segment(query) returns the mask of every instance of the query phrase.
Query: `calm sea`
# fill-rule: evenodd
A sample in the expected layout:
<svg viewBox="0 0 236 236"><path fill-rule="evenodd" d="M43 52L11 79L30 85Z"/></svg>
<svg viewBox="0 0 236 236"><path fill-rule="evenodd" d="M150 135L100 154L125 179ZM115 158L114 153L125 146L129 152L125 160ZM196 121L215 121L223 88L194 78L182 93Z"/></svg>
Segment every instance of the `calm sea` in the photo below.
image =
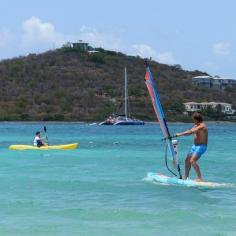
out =
<svg viewBox="0 0 236 236"><path fill-rule="evenodd" d="M50 144L61 144L79 142L80 146L78 150L64 151L60 150L42 151L18 151L8 150L8 146L12 144L31 144L36 130L43 130L44 123L0 123L0 236L7 236L93 236L140 236L173 235L177 236L190 235L198 235L236 236L236 188L218 189L202 189L177 186L158 185L143 180L147 172L156 171L169 175L164 165L164 144L161 140L162 136L158 125L132 126L128 127L116 126L102 126L71 123L47 123L48 136ZM217 182L236 183L236 124L212 123L209 126L209 146L207 152L199 162L203 176L207 180ZM192 137L179 138L179 148L182 170L185 156L192 142ZM169 128L173 133L190 128L192 124L172 123ZM195 177L193 170L190 174Z"/></svg>

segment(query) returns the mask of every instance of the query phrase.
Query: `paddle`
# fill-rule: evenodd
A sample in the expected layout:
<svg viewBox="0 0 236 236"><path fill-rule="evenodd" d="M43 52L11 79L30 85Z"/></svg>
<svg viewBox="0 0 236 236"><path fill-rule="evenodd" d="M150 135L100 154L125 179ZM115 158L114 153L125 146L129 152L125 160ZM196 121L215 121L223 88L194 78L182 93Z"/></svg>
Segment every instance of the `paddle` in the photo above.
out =
<svg viewBox="0 0 236 236"><path fill-rule="evenodd" d="M48 142L47 129L45 125L44 127L44 131L47 144L48 146L49 143Z"/></svg>

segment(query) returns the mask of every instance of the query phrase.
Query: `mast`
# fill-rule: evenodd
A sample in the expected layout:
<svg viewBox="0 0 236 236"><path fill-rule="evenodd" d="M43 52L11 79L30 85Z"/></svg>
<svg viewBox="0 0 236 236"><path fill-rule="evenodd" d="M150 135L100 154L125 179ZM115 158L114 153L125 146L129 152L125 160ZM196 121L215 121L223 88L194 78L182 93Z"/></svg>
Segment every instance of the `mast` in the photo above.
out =
<svg viewBox="0 0 236 236"><path fill-rule="evenodd" d="M127 71L126 66L124 71L125 75L125 116L126 120L128 116L128 95L127 80Z"/></svg>
<svg viewBox="0 0 236 236"><path fill-rule="evenodd" d="M165 117L159 97L158 93L156 89L148 63L146 61L146 70L145 79L146 85L150 95L154 110L158 119L159 123L165 139L173 158L177 170L179 174L179 178L182 179L182 175L181 172L177 155L176 155L172 141L172 138L169 131L166 121ZM168 168L167 162L166 160L166 164L167 168L172 174L177 175L174 173Z"/></svg>

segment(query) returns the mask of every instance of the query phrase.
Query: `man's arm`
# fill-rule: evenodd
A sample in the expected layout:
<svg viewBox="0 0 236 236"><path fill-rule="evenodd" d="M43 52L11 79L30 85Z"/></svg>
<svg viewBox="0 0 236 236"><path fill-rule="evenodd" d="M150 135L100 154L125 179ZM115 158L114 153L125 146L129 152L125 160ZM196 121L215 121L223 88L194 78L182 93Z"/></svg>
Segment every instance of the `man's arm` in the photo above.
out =
<svg viewBox="0 0 236 236"><path fill-rule="evenodd" d="M187 136L197 132L199 130L203 128L204 126L204 124L199 124L201 125L195 126L191 129L184 132L176 133L176 135L177 137L182 136Z"/></svg>
<svg viewBox="0 0 236 236"><path fill-rule="evenodd" d="M194 133L192 130L193 129L189 130L188 130L184 132L176 133L176 137L185 136L186 136L190 135Z"/></svg>

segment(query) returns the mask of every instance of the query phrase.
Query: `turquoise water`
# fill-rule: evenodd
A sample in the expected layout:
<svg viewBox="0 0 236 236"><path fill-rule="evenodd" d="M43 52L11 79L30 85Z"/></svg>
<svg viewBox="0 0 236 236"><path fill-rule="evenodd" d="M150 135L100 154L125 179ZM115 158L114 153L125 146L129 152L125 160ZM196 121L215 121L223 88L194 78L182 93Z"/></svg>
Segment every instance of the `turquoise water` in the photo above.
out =
<svg viewBox="0 0 236 236"><path fill-rule="evenodd" d="M6 148L11 144L28 144L32 142L34 132L41 129L45 123L0 123L0 236L55 236L73 236L94 235L98 236L115 235L141 236L164 235L204 235L231 236L236 235L236 189L202 189L177 186L164 186L151 183L142 180L148 171L158 171L170 175L165 168L163 157L164 148L159 127L155 125L120 127L91 126L87 125L60 123L62 124L47 123L47 127L50 144L59 144L79 142L80 146L78 150L64 151L60 150L50 151L13 151ZM209 124L209 149L199 162L204 178L210 181L219 182L236 183L236 124ZM182 165L186 153L192 142L192 136L179 139L180 158ZM173 133L190 128L191 124L177 124L170 124L170 128ZM193 170L190 174L195 177Z"/></svg>

